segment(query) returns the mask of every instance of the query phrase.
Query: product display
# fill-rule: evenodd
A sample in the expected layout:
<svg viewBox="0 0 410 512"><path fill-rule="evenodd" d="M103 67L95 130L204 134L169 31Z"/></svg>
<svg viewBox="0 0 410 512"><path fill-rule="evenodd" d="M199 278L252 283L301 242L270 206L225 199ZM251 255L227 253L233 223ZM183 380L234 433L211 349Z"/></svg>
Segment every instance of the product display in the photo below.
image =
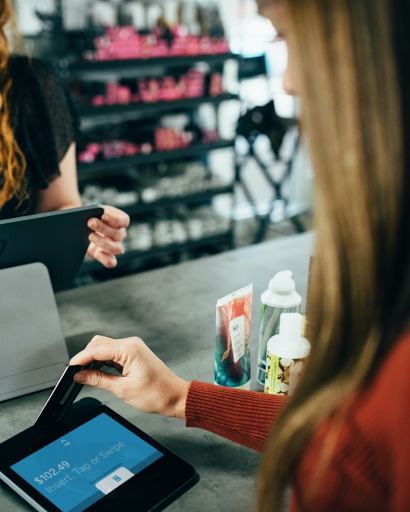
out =
<svg viewBox="0 0 410 512"><path fill-rule="evenodd" d="M306 359L310 352L310 344L306 339L301 336L302 328L302 316L298 313L283 313L280 317L280 326L279 333L268 341L266 367L265 393L291 396L294 392L296 386L304 370Z"/></svg>
<svg viewBox="0 0 410 512"><path fill-rule="evenodd" d="M216 308L216 342L215 359L214 380L215 384L223 386L249 390L251 378L250 341L251 318L252 308L252 285L250 285L227 296L222 299L218 300Z"/></svg>
<svg viewBox="0 0 410 512"><path fill-rule="evenodd" d="M125 253L136 251L148 250L154 247L160 247L175 244L182 244L190 240L200 240L204 238L226 233L230 230L230 221L219 216L209 207L204 207L186 211L174 217L170 216L166 219L152 219L148 222L145 221L132 223L128 230L128 235L124 242Z"/></svg>
<svg viewBox="0 0 410 512"><path fill-rule="evenodd" d="M171 126L166 125L165 121L153 121L144 125L137 122L130 122L117 126L95 129L84 135L83 141L79 140L77 162L86 164L101 160L107 160L140 154L148 154L155 151L160 152L173 151L186 148L195 144L208 144L221 141L218 129L203 129L196 124L189 124L188 119L184 116L181 123L179 118L168 116ZM177 119L176 126L172 126L174 119Z"/></svg>
<svg viewBox="0 0 410 512"><path fill-rule="evenodd" d="M104 187L98 184L89 184L85 186L81 195L82 203L85 206L99 203L122 208L131 205L136 205L139 201L139 196L137 192L131 190L121 191L114 187Z"/></svg>
<svg viewBox="0 0 410 512"><path fill-rule="evenodd" d="M140 154L147 154L152 153L154 149L159 152L172 151L189 147L192 143L195 137L193 132L184 131L174 128L158 128L155 132L155 145L148 142L141 144L136 144L132 142L124 140L117 140L100 143L92 143L87 145L85 151L81 151L77 157L79 163L91 163L97 160L107 160ZM220 137L217 131L212 130L208 132L204 130L202 142L208 144L219 141Z"/></svg>
<svg viewBox="0 0 410 512"><path fill-rule="evenodd" d="M185 164L175 164L169 168L169 172L163 177L150 167L146 168L146 173L142 170L134 184L128 184L125 190L121 190L115 187L92 183L85 185L81 193L83 206L99 203L119 207L125 207L142 203L154 203L163 199L175 199L179 197L190 196L204 192L213 192L229 185L206 169L204 165L199 162L192 162Z"/></svg>
<svg viewBox="0 0 410 512"><path fill-rule="evenodd" d="M211 191L227 185L217 176L209 172L204 165L198 162L192 162L182 166L183 172L178 175L173 176L157 177L147 176L148 179L142 180L141 199L144 203L151 203L164 198L172 198L180 196L187 196L207 191ZM178 166L173 166L174 169Z"/></svg>
<svg viewBox="0 0 410 512"><path fill-rule="evenodd" d="M258 369L257 380L260 385L265 386L266 362L266 352L269 339L279 333L280 319L282 313L299 313L302 300L301 296L295 291L295 283L292 277L292 271L281 271L270 281L269 288L261 295L261 310L259 334L258 365Z"/></svg>
<svg viewBox="0 0 410 512"><path fill-rule="evenodd" d="M148 77L136 80L124 79L118 82L74 82L71 86L71 91L75 100L78 105L92 105L96 107L106 105L117 105L135 103L146 103L167 102L193 98L218 97L225 93L222 74L215 72L209 75L195 68L191 68L185 73L179 76L170 75L163 78Z"/></svg>
<svg viewBox="0 0 410 512"><path fill-rule="evenodd" d="M220 179L217 174L230 175L209 156L210 151L234 147L234 141L220 138L228 131L222 123L224 102L237 99L236 89L226 63L237 57L231 53L217 7L205 7L200 1L185 2L174 0L142 2L132 0L125 2L94 2L86 10L78 8L78 17L87 16L82 26L67 33L68 47L67 60L61 62L61 76L67 77L80 120L80 135L76 143L80 194L84 205L99 203L121 208L132 218L124 246L126 254L120 261L119 272L124 274L139 271L145 258L144 250L155 256L149 264L153 266L233 248L234 242L233 222L212 212L213 195L233 194L233 184ZM109 279L118 274L91 264L83 268L77 280L80 286L96 279Z"/></svg>
<svg viewBox="0 0 410 512"><path fill-rule="evenodd" d="M207 35L199 36L189 34L185 27L176 25L165 31L156 26L149 34L140 34L133 26L121 27L106 27L104 35L94 39L95 51L86 51L83 56L86 61L104 61L126 59L141 59L178 56L191 56L229 53L229 41L224 37L211 37Z"/></svg>

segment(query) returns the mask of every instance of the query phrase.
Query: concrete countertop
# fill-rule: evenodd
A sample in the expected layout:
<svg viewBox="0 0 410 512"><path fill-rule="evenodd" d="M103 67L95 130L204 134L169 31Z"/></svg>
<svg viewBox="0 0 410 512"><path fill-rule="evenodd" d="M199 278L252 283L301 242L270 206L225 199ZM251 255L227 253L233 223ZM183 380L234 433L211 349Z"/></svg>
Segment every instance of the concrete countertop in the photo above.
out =
<svg viewBox="0 0 410 512"><path fill-rule="evenodd" d="M184 379L213 382L215 331L215 306L218 299L253 282L254 288L251 340L252 344L252 389L261 390L256 383L256 371L260 296L267 287L269 281L279 270L293 270L297 291L303 296L302 311L305 306L309 260L313 249L314 235L309 233L240 249L207 258L57 294L57 300L62 327L71 357L82 349L96 333L117 339L138 335L176 373ZM98 399L193 465L201 477L201 481L166 510L172 511L208 512L219 510L240 512L252 510L255 496L255 478L260 460L260 454L198 429L186 429L183 421L140 413L107 392L84 388L79 397L91 396ZM50 391L44 391L0 404L0 443L31 426L47 399ZM0 510L10 512L33 510L21 499L8 489L0 489Z"/></svg>

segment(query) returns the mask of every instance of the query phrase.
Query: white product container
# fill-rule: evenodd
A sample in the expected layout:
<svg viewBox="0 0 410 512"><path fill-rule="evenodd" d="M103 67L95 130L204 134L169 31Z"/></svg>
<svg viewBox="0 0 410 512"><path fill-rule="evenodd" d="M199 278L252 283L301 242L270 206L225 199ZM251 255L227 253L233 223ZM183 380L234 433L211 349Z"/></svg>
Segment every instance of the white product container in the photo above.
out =
<svg viewBox="0 0 410 512"><path fill-rule="evenodd" d="M141 30L145 29L147 25L146 20L146 10L143 1L130 1L121 5L121 13L123 17L128 18L132 26L137 30Z"/></svg>
<svg viewBox="0 0 410 512"><path fill-rule="evenodd" d="M118 6L106 1L101 1L101 0L93 3L91 7L91 17L94 24L98 26L99 25L113 27L117 26L118 12Z"/></svg>
<svg viewBox="0 0 410 512"><path fill-rule="evenodd" d="M261 295L261 308L259 338L258 363L257 381L261 386L265 386L266 372L266 356L267 344L270 338L278 334L281 314L286 313L299 313L301 305L302 299L295 289L295 283L292 277L292 271L286 270L276 274L269 284L269 288Z"/></svg>
<svg viewBox="0 0 410 512"><path fill-rule="evenodd" d="M265 393L291 396L294 392L296 385L304 370L306 359L310 352L310 343L301 335L302 329L302 316L298 313L283 313L280 318L280 327L279 334L271 338L268 343L267 350L267 368L265 384Z"/></svg>

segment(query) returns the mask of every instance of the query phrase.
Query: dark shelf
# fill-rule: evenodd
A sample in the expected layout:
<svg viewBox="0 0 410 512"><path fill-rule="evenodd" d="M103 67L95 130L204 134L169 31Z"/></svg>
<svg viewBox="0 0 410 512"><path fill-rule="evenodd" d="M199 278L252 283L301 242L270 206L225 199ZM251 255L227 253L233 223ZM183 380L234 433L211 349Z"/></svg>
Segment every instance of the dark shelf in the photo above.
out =
<svg viewBox="0 0 410 512"><path fill-rule="evenodd" d="M232 244L232 239L233 235L232 231L228 231L228 232L203 238L198 240L192 240L182 243L177 243L161 247L157 247L144 251L133 251L117 257L118 264L116 268L119 268L135 261L155 258L163 256L213 245ZM106 270L101 263L94 261L90 262L85 262L80 270L80 274L84 275L84 274L97 271L104 271Z"/></svg>
<svg viewBox="0 0 410 512"><path fill-rule="evenodd" d="M72 63L69 67L70 74L75 75L92 72L117 72L122 70L143 69L149 69L157 67L162 67L166 68L191 66L198 62L205 62L211 64L223 64L226 60L233 59L241 59L240 55L229 53L223 54L202 55L184 56L174 56L144 59L119 60L90 62L82 61Z"/></svg>
<svg viewBox="0 0 410 512"><path fill-rule="evenodd" d="M113 171L126 169L134 166L138 166L175 160L179 160L192 157L200 156L210 151L232 147L234 146L234 140L227 141L223 140L218 142L207 144L202 144L194 145L184 149L162 152L155 152L148 154L140 154L133 156L127 156L116 159L104 160L86 164L78 164L78 179L85 180L110 175Z"/></svg>
<svg viewBox="0 0 410 512"><path fill-rule="evenodd" d="M205 202L213 198L214 196L222 194L233 193L234 189L233 184L212 189L202 192L185 196L179 196L166 198L150 203L140 203L120 208L131 216L153 212L161 208L168 208L178 204L191 204Z"/></svg>
<svg viewBox="0 0 410 512"><path fill-rule="evenodd" d="M87 118L95 118L101 116L129 114L134 113L139 113L148 116L154 115L160 113L179 110L177 111L191 110L204 103L219 104L225 101L239 99L238 95L227 93L216 97L189 98L173 101L164 101L153 103L135 103L120 105L107 105L98 107L90 106L78 107L77 110L79 115L82 119Z"/></svg>

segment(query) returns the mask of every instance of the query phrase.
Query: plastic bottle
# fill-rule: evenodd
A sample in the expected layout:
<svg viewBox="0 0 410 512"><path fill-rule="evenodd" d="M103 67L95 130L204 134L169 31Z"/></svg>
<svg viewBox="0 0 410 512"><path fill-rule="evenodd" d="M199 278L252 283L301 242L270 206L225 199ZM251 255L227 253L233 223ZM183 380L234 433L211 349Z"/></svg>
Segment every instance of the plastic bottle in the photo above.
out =
<svg viewBox="0 0 410 512"><path fill-rule="evenodd" d="M258 367L257 380L260 385L265 386L266 368L266 352L268 340L279 332L280 315L283 313L299 313L302 300L301 296L295 291L295 283L292 277L292 272L287 270L277 273L273 279L269 282L269 289L264 292L261 297L261 308L259 338L258 363Z"/></svg>
<svg viewBox="0 0 410 512"><path fill-rule="evenodd" d="M298 313L286 313L281 315L280 320L280 327L279 334L271 338L268 343L267 350L267 368L265 384L265 393L284 395L292 395L299 379L303 372L305 364L305 358L310 354L310 344L306 339L301 336L302 328L302 316Z"/></svg>

